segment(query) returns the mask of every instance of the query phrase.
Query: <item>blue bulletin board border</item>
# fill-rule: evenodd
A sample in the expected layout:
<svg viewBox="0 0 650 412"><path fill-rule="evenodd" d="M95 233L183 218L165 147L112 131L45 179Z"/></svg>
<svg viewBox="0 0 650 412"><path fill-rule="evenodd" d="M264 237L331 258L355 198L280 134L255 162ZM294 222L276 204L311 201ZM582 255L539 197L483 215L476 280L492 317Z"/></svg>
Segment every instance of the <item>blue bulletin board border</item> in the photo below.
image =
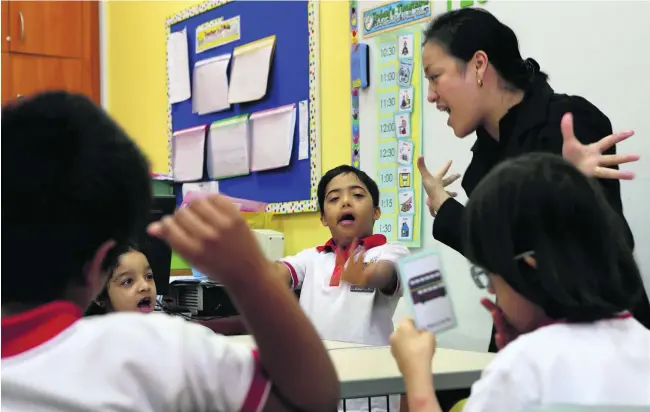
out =
<svg viewBox="0 0 650 412"><path fill-rule="evenodd" d="M308 199L299 199L278 203L269 203L265 211L280 214L286 214L318 211L317 186L321 176L320 127L320 79L319 56L319 9L317 0L307 0L309 37L308 43L309 51L309 151L310 173L310 195ZM237 0L209 0L203 3L188 8L167 18L165 23L167 40L171 34L172 26L191 18ZM173 134L172 119L172 107L169 94L169 74L166 68L167 99L168 169L170 175L172 175L172 138ZM166 55L166 62L170 57Z"/></svg>

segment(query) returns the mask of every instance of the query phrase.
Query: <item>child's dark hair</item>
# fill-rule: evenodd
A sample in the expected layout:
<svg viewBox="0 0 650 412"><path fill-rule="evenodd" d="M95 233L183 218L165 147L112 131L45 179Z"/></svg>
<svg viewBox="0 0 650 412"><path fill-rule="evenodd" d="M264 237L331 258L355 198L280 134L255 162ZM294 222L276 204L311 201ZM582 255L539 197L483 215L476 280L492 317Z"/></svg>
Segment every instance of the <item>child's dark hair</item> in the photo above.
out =
<svg viewBox="0 0 650 412"><path fill-rule="evenodd" d="M85 316L105 314L109 311L110 300L108 294L108 285L115 271L119 265L120 257L128 252L138 251L142 253L135 242L127 241L116 245L108 252L101 266L106 269L107 275L106 282L100 293L85 311Z"/></svg>
<svg viewBox="0 0 650 412"><path fill-rule="evenodd" d="M379 190L375 181L364 172L358 169L348 165L341 165L330 170L323 175L318 185L317 192L319 208L321 215L324 213L324 207L327 185L336 177L343 174L351 173L357 176L357 177L367 188L371 196L375 208L379 206Z"/></svg>
<svg viewBox="0 0 650 412"><path fill-rule="evenodd" d="M425 42L434 42L444 48L446 52L464 64L470 61L476 52L482 50L487 54L489 61L506 83L512 88L526 90L538 79L546 80L548 76L540 70L539 64L533 59L522 59L519 49L518 40L512 29L498 20L495 16L483 9L470 7L447 12L436 17L424 32Z"/></svg>
<svg viewBox="0 0 650 412"><path fill-rule="evenodd" d="M63 298L69 284L85 285L86 266L103 243L112 240L120 243L145 230L151 202L151 183L146 159L131 139L104 111L83 95L57 91L44 93L23 99L2 108L3 169L2 238L7 239L1 251L12 258L3 263L4 273L23 274L19 276L4 276L2 282L2 303L41 304Z"/></svg>
<svg viewBox="0 0 650 412"><path fill-rule="evenodd" d="M559 156L541 153L532 153L504 162L492 170L481 182L470 197L465 213L464 230L465 252L470 261L501 277L515 290L527 299L543 308L550 318L572 322L589 322L611 317L622 311L632 309L635 299L642 294L643 288L640 272L625 238L621 218L610 207L596 181L587 177ZM537 266L533 268L514 256L533 251Z"/></svg>

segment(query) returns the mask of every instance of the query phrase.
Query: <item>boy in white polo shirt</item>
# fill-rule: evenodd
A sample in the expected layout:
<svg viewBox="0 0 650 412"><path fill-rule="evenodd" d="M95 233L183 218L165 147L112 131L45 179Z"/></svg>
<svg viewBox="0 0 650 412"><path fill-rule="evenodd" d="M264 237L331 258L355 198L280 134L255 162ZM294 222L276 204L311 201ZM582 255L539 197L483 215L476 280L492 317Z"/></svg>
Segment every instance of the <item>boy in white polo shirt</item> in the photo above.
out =
<svg viewBox="0 0 650 412"><path fill-rule="evenodd" d="M307 249L272 264L277 276L286 279L293 289L301 289L300 304L323 339L373 345L388 345L393 328L392 318L401 295L401 291L395 265L397 259L408 254L409 250L404 245L387 243L385 236L373 233L374 222L382 216L379 204L379 191L377 185L366 173L350 166L342 165L327 172L319 183L317 191L322 223L330 230L332 238L323 245ZM346 410L368 410L368 399L347 401ZM386 397L372 400L372 411L386 410Z"/></svg>
<svg viewBox="0 0 650 412"><path fill-rule="evenodd" d="M287 410L332 411L338 402L338 382L333 366L318 336L285 286L271 272L250 230L234 206L227 199L217 196L200 200L149 228L149 233L165 240L196 267L227 285L258 344L259 352L234 344L202 326L162 314L119 313L82 318L82 312L106 283L107 252L144 229L152 200L147 161L130 139L104 112L83 96L52 91L2 108L3 160L2 249L5 259L2 283L2 404L5 411L194 411L283 411Z"/></svg>

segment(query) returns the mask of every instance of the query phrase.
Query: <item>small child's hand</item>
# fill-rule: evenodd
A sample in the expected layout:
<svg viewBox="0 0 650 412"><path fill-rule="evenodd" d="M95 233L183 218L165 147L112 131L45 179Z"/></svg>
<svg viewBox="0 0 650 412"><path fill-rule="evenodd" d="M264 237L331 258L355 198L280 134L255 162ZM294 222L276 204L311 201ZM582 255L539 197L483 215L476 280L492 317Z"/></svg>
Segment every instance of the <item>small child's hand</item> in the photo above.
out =
<svg viewBox="0 0 650 412"><path fill-rule="evenodd" d="M368 281L368 277L365 272L364 256L365 250L358 247L359 242L355 240L350 247L350 255L341 275L341 280L357 286L365 286Z"/></svg>
<svg viewBox="0 0 650 412"><path fill-rule="evenodd" d="M222 282L227 285L232 281L245 280L262 272L261 268L267 264L256 240L247 224L231 201L219 194L194 200L185 208L179 209L171 216L165 216L161 221L151 224L148 229L149 234L164 240L194 267L214 279Z"/></svg>
<svg viewBox="0 0 650 412"><path fill-rule="evenodd" d="M427 331L421 331L417 329L411 319L405 319L400 323L395 331L391 334L390 339L391 351L395 359L402 374L405 375L409 374L415 369L419 369L423 368L430 369L431 362L436 348L436 340L434 335Z"/></svg>

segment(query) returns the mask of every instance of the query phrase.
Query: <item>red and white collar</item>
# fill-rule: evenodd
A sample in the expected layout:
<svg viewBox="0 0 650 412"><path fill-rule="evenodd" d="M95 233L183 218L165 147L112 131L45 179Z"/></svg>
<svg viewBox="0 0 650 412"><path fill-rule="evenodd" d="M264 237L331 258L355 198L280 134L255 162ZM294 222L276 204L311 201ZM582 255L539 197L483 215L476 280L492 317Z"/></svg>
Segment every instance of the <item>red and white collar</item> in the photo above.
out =
<svg viewBox="0 0 650 412"><path fill-rule="evenodd" d="M386 244L387 240L385 236L380 234L374 234L364 238L360 240L360 246L363 246L366 250ZM316 248L318 252L324 252L328 253L331 252L335 252L337 248L335 241L333 239L329 239L324 245L318 246Z"/></svg>
<svg viewBox="0 0 650 412"><path fill-rule="evenodd" d="M82 317L82 311L80 307L70 301L55 301L25 312L1 318L1 358L6 358L17 355L32 349L54 338L73 324Z"/></svg>

